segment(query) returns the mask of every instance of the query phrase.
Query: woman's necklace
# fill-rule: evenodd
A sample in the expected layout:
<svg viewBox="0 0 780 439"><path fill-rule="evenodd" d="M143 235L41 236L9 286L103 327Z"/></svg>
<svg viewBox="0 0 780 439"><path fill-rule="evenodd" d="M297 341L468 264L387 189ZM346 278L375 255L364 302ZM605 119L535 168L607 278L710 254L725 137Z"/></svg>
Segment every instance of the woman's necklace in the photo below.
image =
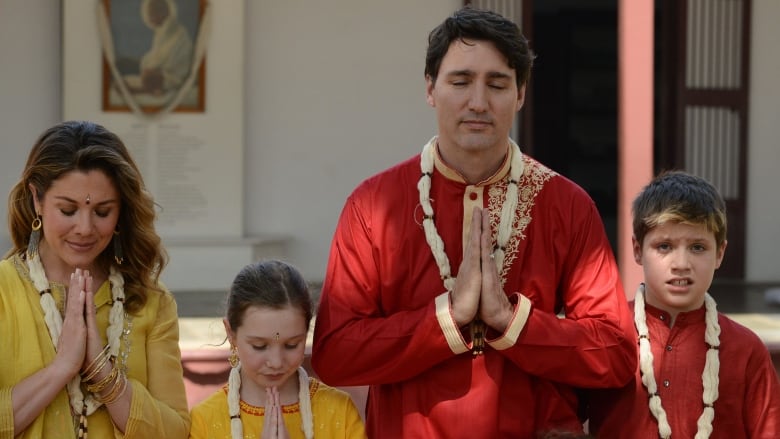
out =
<svg viewBox="0 0 780 439"><path fill-rule="evenodd" d="M424 146L421 156L421 177L418 183L418 188L420 203L424 213L423 224L426 240L430 247L447 291L451 293L455 285L455 280L452 276L449 261L444 249L444 243L437 230L434 221L434 213L430 197L431 184L433 174L436 137ZM518 183L523 171L522 154L516 144L510 141L511 149L511 158L510 173L496 238L496 247L492 255L498 268L502 271L507 243L510 239L518 202ZM470 325L474 355L479 355L483 353L484 345L485 323L476 318ZM501 275L502 287L506 279Z"/></svg>
<svg viewBox="0 0 780 439"><path fill-rule="evenodd" d="M52 296L47 277L38 253L27 257L27 263L31 279L35 287L39 292L41 305L44 312L44 319L53 344L56 350L62 329L63 319ZM113 303L109 316L109 325L106 330L106 336L109 346L109 354L116 361L120 352L120 338L122 334L124 322L124 280L120 272L111 265L109 277L111 288ZM101 404L90 392L85 396L81 389L81 375L76 375L67 386L71 406L74 413L80 416L79 423L79 430L86 432L87 428L86 416L92 414Z"/></svg>
<svg viewBox="0 0 780 439"><path fill-rule="evenodd" d="M719 359L718 354L720 329L715 300L706 292L704 298L706 327L705 332L705 342L708 347L704 369L702 376L703 388L703 411L697 422L698 431L694 439L707 439L712 432L712 424L714 417L714 409L713 405L718 396L719 372ZM646 322L645 303L645 285L641 283L635 297L634 316L640 349L640 369L642 381L649 394L649 408L658 423L660 438L670 438L672 433L665 411L662 406L654 375L653 356L650 345L649 332Z"/></svg>
<svg viewBox="0 0 780 439"><path fill-rule="evenodd" d="M241 367L240 363L230 369L228 384L228 394L227 399L230 418L231 430L231 435L232 439L243 439L243 425L240 418L240 394L241 380L240 373ZM308 375L303 367L299 367L298 371L299 391L298 398L302 421L302 427L306 439L314 439L313 426L313 414L311 406L311 399L309 393L309 379Z"/></svg>

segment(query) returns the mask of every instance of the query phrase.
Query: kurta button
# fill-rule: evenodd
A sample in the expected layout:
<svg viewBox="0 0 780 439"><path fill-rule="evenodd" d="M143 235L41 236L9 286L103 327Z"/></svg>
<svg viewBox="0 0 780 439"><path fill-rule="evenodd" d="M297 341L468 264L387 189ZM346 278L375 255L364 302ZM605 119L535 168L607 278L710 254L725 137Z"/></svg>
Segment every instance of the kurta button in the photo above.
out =
<svg viewBox="0 0 780 439"><path fill-rule="evenodd" d="M666 348L667 351L672 351L672 349L673 349L671 345L667 345Z"/></svg>
<svg viewBox="0 0 780 439"><path fill-rule="evenodd" d="M669 387L670 385L670 381L665 379L663 383L664 387Z"/></svg>
<svg viewBox="0 0 780 439"><path fill-rule="evenodd" d="M471 192L469 195L469 198L473 201L477 199L478 197L478 196L475 192Z"/></svg>

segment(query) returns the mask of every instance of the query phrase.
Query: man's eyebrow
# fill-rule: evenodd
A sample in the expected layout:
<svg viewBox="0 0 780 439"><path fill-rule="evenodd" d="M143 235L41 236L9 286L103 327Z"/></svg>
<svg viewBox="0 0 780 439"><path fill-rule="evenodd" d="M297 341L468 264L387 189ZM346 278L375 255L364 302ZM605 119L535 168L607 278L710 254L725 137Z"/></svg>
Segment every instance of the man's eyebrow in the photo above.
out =
<svg viewBox="0 0 780 439"><path fill-rule="evenodd" d="M503 72L493 71L488 73L488 77L492 79L494 78L497 79L511 79L511 75Z"/></svg>
<svg viewBox="0 0 780 439"><path fill-rule="evenodd" d="M463 70L457 70L449 71L445 73L445 76L473 76L475 73L471 70L465 69L461 69Z"/></svg>

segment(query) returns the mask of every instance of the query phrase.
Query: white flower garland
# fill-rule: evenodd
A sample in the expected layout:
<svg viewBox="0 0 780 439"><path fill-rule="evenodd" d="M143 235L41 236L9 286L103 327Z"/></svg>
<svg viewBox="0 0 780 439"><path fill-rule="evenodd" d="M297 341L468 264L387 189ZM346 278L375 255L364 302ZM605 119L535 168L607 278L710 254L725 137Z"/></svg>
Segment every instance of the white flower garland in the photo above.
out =
<svg viewBox="0 0 780 439"><path fill-rule="evenodd" d="M719 371L719 359L718 354L720 329L715 300L706 292L704 297L706 326L705 333L705 342L708 347L704 369L702 374L703 390L703 411L697 422L698 430L695 439L708 439L712 432L712 423L714 419L714 402L718 399ZM649 407L652 414L657 419L660 437L665 439L670 438L672 433L665 410L663 409L654 374L652 349L651 350L645 310L645 285L641 283L635 296L634 313L635 324L639 335L640 357L640 368L642 381L649 394Z"/></svg>
<svg viewBox="0 0 780 439"><path fill-rule="evenodd" d="M430 197L430 192L434 166L435 148L437 137L433 139L425 145L421 154L421 170L422 174L418 184L419 199L424 215L422 222L426 238L437 265L446 290L451 293L455 285L455 278L452 277L450 263L444 249L444 243L437 230L434 221L434 213ZM509 139L511 150L511 161L509 179L502 208L496 239L496 248L491 256L501 272L503 265L507 243L510 239L518 203L518 189L519 181L524 169L522 155L518 145ZM471 326L472 336L483 337L484 332L483 323L475 321ZM483 340L472 339L475 355L481 353ZM502 287L505 281L503 276L501 280Z"/></svg>
<svg viewBox="0 0 780 439"><path fill-rule="evenodd" d="M27 263L31 279L35 287L40 292L40 302L44 313L44 317L51 339L56 351L62 329L63 319L51 294L48 280L39 255L36 253L27 257ZM111 265L109 277L111 288L113 303L109 316L109 325L105 331L109 346L109 355L117 359L120 351L120 337L123 331L124 319L124 280L120 272ZM85 396L81 389L81 375L76 375L67 385L71 406L75 414L79 415L83 414L85 407L87 416L91 414L102 404L90 393Z"/></svg>
<svg viewBox="0 0 780 439"><path fill-rule="evenodd" d="M236 367L232 367L229 375L228 386L228 395L227 400L230 418L231 428L231 437L234 439L243 439L243 426L240 417L240 392L241 382L240 371L241 367L240 363ZM303 367L298 367L299 394L299 407L301 412L302 422L302 426L306 439L314 439L313 426L313 415L309 390L309 378L307 373Z"/></svg>
<svg viewBox="0 0 780 439"><path fill-rule="evenodd" d="M439 235L434 222L434 213L430 197L431 182L433 173L435 152L434 147L436 140L435 138L424 146L421 156L421 167L422 175L418 183L420 203L424 213L423 224L426 238L438 267L446 289L451 292L454 288L455 280L451 275L450 263L444 249L444 243ZM511 233L518 202L518 183L523 171L522 154L516 144L510 141L512 149L512 159L509 182L501 212L501 216L496 240L497 246L494 255L497 267L502 267L505 254L506 245L511 237Z"/></svg>

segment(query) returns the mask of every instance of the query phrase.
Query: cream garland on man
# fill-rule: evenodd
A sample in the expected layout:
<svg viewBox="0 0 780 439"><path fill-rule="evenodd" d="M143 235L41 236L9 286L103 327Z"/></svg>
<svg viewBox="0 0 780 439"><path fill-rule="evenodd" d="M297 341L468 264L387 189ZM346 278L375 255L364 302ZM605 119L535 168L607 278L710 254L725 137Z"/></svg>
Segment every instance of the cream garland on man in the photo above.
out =
<svg viewBox="0 0 780 439"><path fill-rule="evenodd" d="M434 213L430 198L430 191L434 165L436 138L425 145L421 154L421 170L422 174L418 184L420 203L424 213L423 224L426 238L440 272L443 282L448 294L455 289L455 280L452 276L449 260L445 251L443 240L439 235L434 222ZM494 252L490 255L501 273L503 269L506 246L511 237L518 201L518 183L523 171L522 153L519 148L514 142L510 142L512 148L507 151L511 154L511 161L508 185L501 211L500 221L495 239L496 245ZM475 355L483 354L484 344L485 324L476 318L470 325L470 330L472 338L472 350ZM504 286L505 278L501 275L501 285Z"/></svg>

